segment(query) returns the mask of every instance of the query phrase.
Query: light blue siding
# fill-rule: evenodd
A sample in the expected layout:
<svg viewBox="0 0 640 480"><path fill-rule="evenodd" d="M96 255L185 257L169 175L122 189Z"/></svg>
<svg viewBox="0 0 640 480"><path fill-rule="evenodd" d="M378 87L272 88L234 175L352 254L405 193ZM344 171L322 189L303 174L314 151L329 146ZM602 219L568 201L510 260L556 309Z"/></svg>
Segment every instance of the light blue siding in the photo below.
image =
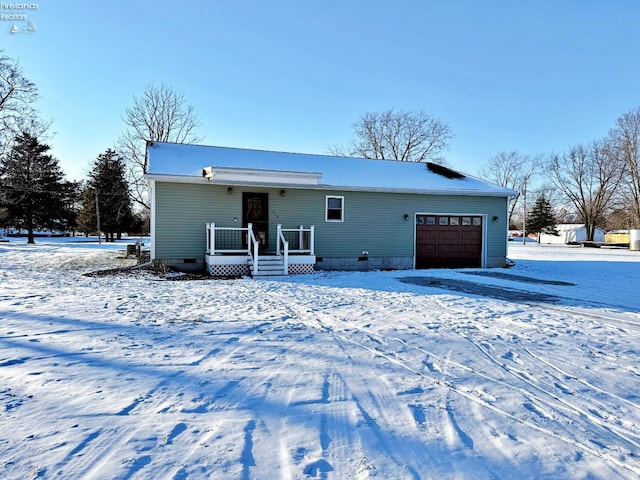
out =
<svg viewBox="0 0 640 480"><path fill-rule="evenodd" d="M233 186L233 193L228 195L227 186L220 185L155 182L155 228L154 237L155 259L162 261L179 261L183 259L203 259L205 249L205 224L211 221L222 227L242 226L242 192L265 192L269 194L269 236L271 249L275 251L276 227L279 223L285 228L315 225L316 255L320 257L358 257L364 250L372 257L410 257L414 255L415 232L414 213L468 214L486 215L486 258L488 266L503 266L506 255L506 197L447 195L430 195L291 188L286 188L282 197L280 188L249 187ZM325 222L326 195L344 196L344 222Z"/></svg>

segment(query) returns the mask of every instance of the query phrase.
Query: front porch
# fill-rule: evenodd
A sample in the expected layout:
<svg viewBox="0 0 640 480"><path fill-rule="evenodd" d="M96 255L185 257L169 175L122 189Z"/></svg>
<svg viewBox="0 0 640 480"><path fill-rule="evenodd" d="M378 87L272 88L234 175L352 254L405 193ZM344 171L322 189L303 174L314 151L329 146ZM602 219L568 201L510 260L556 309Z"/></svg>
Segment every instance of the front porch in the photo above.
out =
<svg viewBox="0 0 640 480"><path fill-rule="evenodd" d="M276 252L267 252L264 240L257 235L251 223L244 227L221 227L209 222L206 226L206 240L205 262L207 271L213 276L234 276L238 275L267 276L297 274L313 274L316 261L314 243L314 226L284 229L281 225L277 225Z"/></svg>

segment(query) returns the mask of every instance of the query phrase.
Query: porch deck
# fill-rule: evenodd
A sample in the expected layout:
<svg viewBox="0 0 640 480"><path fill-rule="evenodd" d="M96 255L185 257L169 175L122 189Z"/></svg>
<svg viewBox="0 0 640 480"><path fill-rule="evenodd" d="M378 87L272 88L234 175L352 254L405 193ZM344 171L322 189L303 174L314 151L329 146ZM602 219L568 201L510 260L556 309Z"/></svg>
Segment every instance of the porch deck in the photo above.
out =
<svg viewBox="0 0 640 480"><path fill-rule="evenodd" d="M221 227L209 222L206 226L207 239L205 257L206 269L212 276L234 276L238 275L267 276L297 274L313 274L316 261L314 249L314 226L285 229L280 225L277 226L277 244L275 253L267 253L260 239L256 237L252 224L248 224L247 227Z"/></svg>

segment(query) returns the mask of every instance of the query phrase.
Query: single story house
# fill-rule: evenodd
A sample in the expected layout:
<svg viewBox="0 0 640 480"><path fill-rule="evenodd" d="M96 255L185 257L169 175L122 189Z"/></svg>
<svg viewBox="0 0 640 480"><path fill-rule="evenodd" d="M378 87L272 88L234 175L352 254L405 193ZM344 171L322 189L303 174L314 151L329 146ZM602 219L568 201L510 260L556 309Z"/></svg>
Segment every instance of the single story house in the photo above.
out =
<svg viewBox="0 0 640 480"><path fill-rule="evenodd" d="M555 226L558 233L558 235L544 233L540 234L539 243L546 244L568 244L572 243L583 242L587 240L585 224L559 224ZM600 228L596 228L594 234L593 242L605 242L605 231Z"/></svg>
<svg viewBox="0 0 640 480"><path fill-rule="evenodd" d="M346 270L487 267L506 266L508 202L515 192L432 163L415 163L157 142L150 142L147 147L148 172L147 176L151 206L151 261L181 268L206 269L213 275L312 273L316 269Z"/></svg>

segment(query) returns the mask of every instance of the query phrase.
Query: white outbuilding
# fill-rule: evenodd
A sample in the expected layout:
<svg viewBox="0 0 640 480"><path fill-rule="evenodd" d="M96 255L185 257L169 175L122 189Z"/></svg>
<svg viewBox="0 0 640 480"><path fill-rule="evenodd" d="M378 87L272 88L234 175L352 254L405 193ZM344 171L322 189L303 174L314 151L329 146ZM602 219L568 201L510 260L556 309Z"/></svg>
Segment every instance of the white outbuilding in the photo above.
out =
<svg viewBox="0 0 640 480"><path fill-rule="evenodd" d="M555 226L559 235L555 235L543 233L540 236L540 243L545 244L567 244L587 241L585 224L559 224ZM593 240L595 242L605 242L605 230L596 227Z"/></svg>

